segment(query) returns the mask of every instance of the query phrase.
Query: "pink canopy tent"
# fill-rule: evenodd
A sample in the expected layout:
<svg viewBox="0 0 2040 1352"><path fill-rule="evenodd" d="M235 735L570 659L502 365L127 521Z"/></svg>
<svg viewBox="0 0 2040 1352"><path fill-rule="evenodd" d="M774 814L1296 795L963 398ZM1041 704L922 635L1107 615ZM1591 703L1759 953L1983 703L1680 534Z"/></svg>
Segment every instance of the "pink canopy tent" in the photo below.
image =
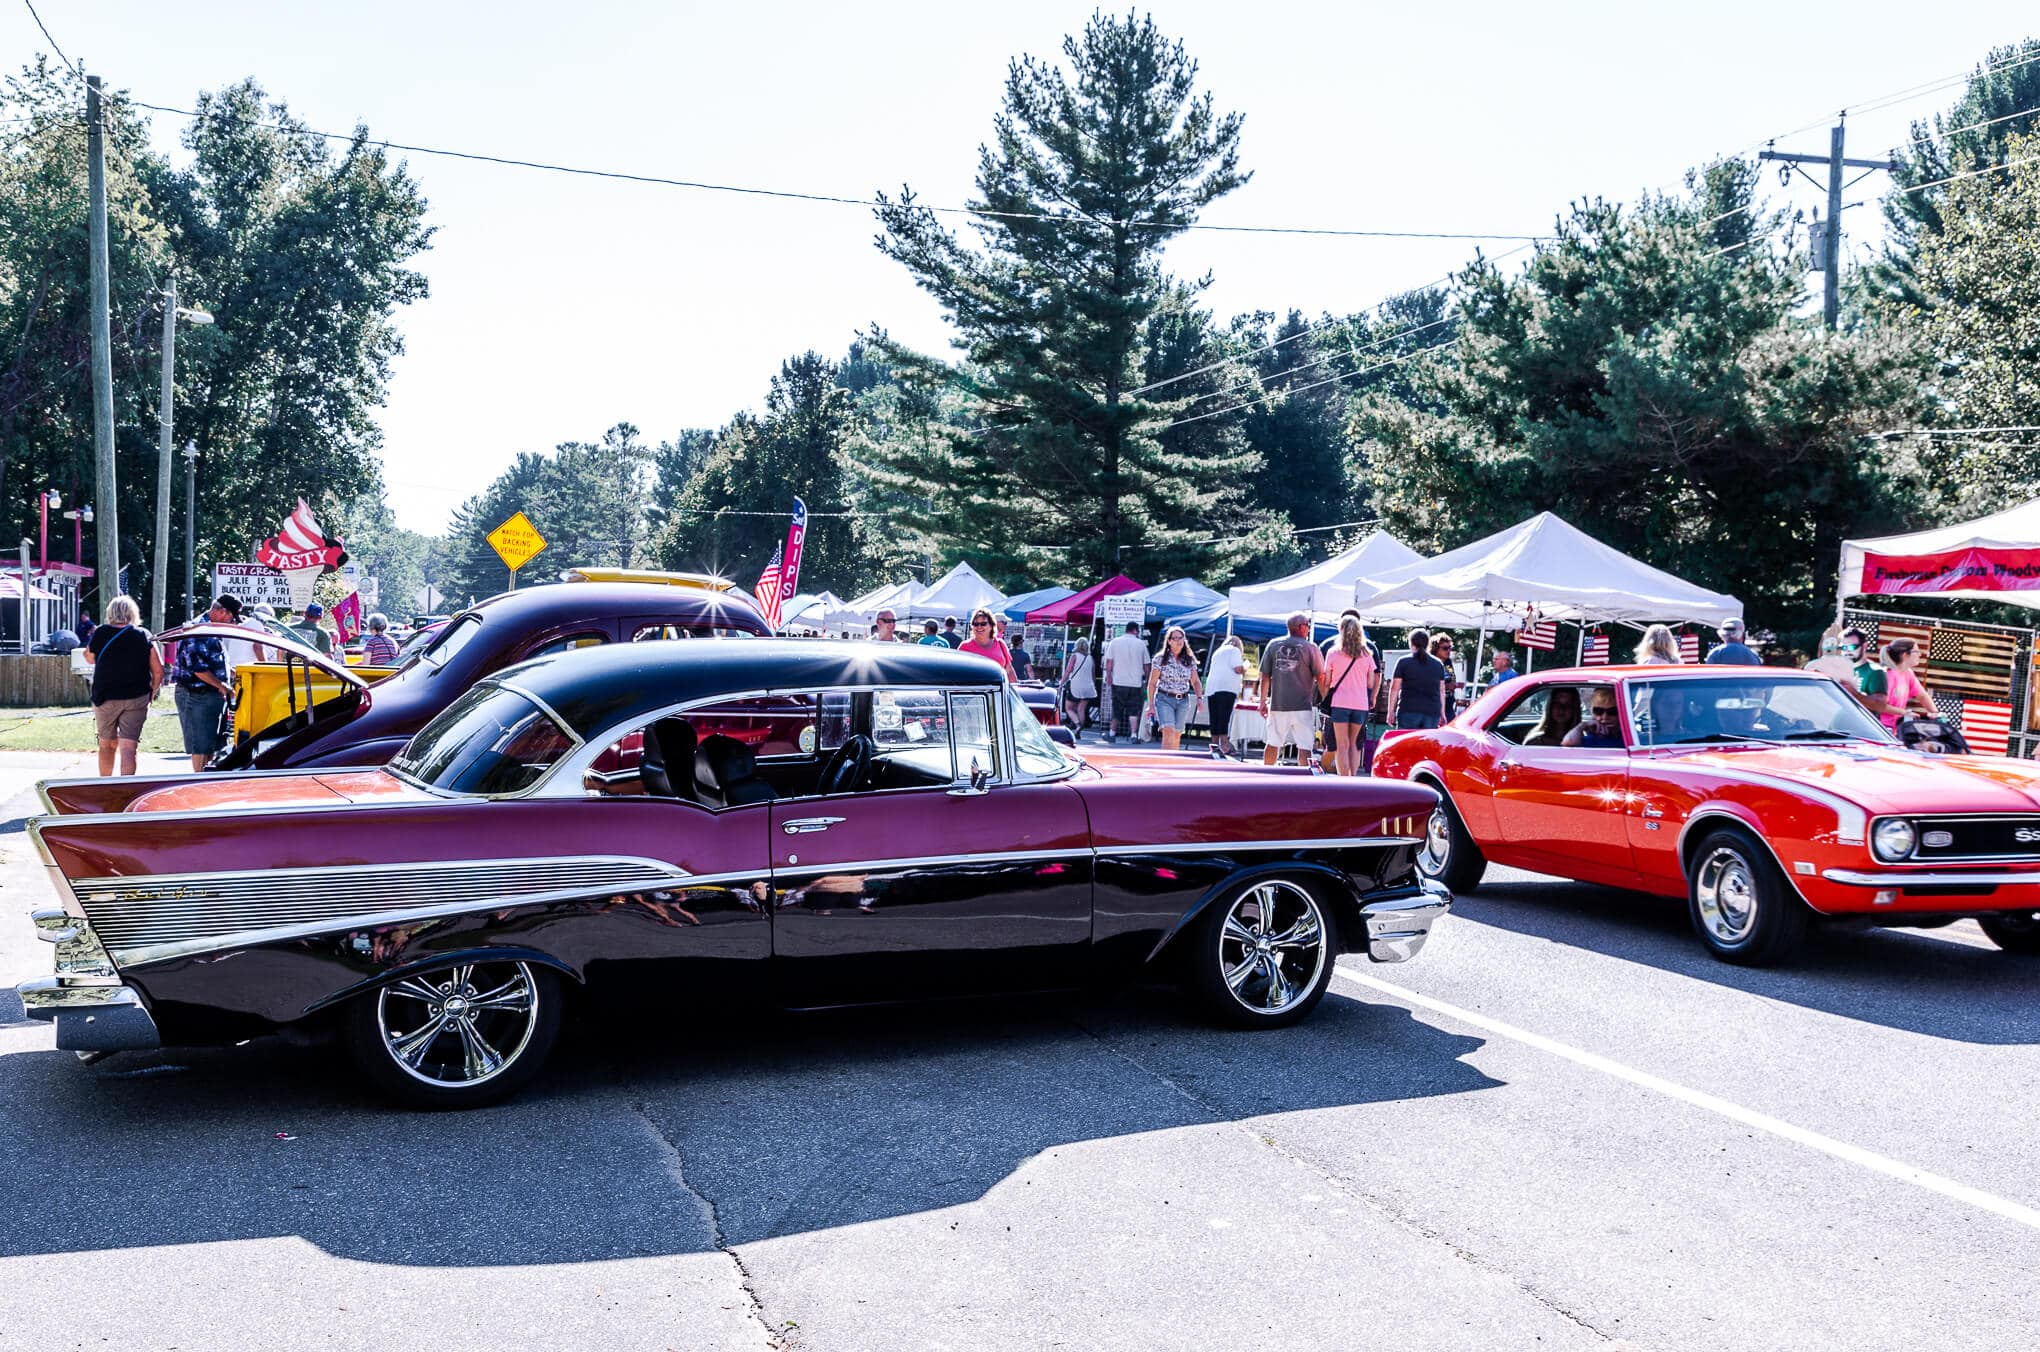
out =
<svg viewBox="0 0 2040 1352"><path fill-rule="evenodd" d="M1027 613L1025 617L1027 623L1053 625L1081 625L1090 623L1097 602L1106 597L1141 590L1142 584L1122 574L1079 591L1072 595Z"/></svg>

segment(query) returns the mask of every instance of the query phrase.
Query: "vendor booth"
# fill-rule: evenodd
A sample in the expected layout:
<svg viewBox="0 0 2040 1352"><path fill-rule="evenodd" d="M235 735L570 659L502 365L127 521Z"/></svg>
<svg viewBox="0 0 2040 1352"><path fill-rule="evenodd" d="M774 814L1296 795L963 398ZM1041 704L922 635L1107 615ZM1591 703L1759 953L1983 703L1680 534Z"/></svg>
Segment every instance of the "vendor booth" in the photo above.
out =
<svg viewBox="0 0 2040 1352"><path fill-rule="evenodd" d="M1075 595L1074 589L1058 586L1051 586L1006 598L1002 611L1011 624L1024 625L1029 612Z"/></svg>
<svg viewBox="0 0 2040 1352"><path fill-rule="evenodd" d="M1231 588L1227 599L1237 633L1241 619L1269 620L1280 626L1289 614L1301 612L1313 615L1314 625L1334 626L1341 611L1353 606L1357 590L1372 590L1371 579L1401 567L1421 562L1422 556L1387 533L1377 530L1355 547L1295 573L1266 582Z"/></svg>
<svg viewBox="0 0 2040 1352"><path fill-rule="evenodd" d="M1144 623L1149 625L1173 623L1180 623L1183 616L1201 611L1215 604L1224 605L1225 597L1191 578L1179 578L1126 594L1142 601L1144 608Z"/></svg>
<svg viewBox="0 0 2040 1352"><path fill-rule="evenodd" d="M1097 603L1104 598L1141 590L1141 583L1122 574L1045 604L1026 613L1025 642L1038 670L1060 672L1074 635L1091 627Z"/></svg>
<svg viewBox="0 0 2040 1352"><path fill-rule="evenodd" d="M1847 606L1858 597L1896 597L1907 601L1982 601L2040 611L2040 498L1970 522L1903 535L1846 541L1841 550L1840 593L1842 623L1864 629L1876 650L1898 638L1911 638L1926 656L1916 671L1944 719L1960 726L1973 752L2040 757L2040 628L1993 624Z"/></svg>

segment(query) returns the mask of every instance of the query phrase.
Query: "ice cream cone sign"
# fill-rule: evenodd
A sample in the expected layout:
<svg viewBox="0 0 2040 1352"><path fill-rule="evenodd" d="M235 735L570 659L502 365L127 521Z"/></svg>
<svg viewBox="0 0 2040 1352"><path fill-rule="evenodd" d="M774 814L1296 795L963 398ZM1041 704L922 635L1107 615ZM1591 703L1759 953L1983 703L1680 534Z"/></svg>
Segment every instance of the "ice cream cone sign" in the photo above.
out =
<svg viewBox="0 0 2040 1352"><path fill-rule="evenodd" d="M320 576L335 569L347 559L342 540L325 534L301 497L278 534L261 541L256 550L257 561L284 574L288 582L293 607L301 611L312 598L315 583Z"/></svg>

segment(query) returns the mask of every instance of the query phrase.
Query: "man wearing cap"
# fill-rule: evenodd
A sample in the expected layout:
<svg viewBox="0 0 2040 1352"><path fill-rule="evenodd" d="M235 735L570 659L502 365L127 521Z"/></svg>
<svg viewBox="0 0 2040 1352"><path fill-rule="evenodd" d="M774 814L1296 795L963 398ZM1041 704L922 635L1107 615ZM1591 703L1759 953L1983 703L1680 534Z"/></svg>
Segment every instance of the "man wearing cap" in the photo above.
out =
<svg viewBox="0 0 2040 1352"><path fill-rule="evenodd" d="M1739 618L1732 618L1722 625L1719 632L1723 641L1712 649L1704 660L1708 664L1761 666L1762 662L1760 657L1744 643L1745 631L1744 622Z"/></svg>
<svg viewBox="0 0 2040 1352"><path fill-rule="evenodd" d="M325 612L322 604L314 601L306 605L300 622L290 626L291 630L301 636L307 645L326 655L331 655L333 651L332 635L319 626Z"/></svg>
<svg viewBox="0 0 2040 1352"><path fill-rule="evenodd" d="M190 755L193 771L200 771L225 744L224 717L230 689L228 661L222 639L216 636L193 636L178 641L174 669L174 696L185 752ZM214 600L205 618L212 625L233 625L239 620L239 599L225 596Z"/></svg>

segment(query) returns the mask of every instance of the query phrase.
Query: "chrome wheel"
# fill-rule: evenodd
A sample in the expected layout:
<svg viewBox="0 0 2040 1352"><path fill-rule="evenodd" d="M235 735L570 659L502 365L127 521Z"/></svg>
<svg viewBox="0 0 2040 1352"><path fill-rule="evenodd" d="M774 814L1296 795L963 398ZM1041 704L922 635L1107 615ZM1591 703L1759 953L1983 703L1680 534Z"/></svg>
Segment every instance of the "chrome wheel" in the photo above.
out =
<svg viewBox="0 0 2040 1352"><path fill-rule="evenodd" d="M1740 850L1719 845L1704 857L1695 876L1694 897L1699 918L1711 936L1720 943L1730 945L1740 944L1749 937L1757 917L1758 903L1756 878L1749 860Z"/></svg>
<svg viewBox="0 0 2040 1352"><path fill-rule="evenodd" d="M1221 924L1218 962L1225 985L1239 1005L1257 1015L1280 1015L1303 1001L1315 990L1330 953L1324 918L1314 897L1299 885L1279 879L1252 885L1231 901Z"/></svg>
<svg viewBox="0 0 2040 1352"><path fill-rule="evenodd" d="M394 1066L424 1084L448 1088L463 1088L491 1081L515 1064L530 1044L540 1018L539 986L529 965L521 962L488 962L460 965L404 979L382 989L376 999L376 1022L383 1046Z"/></svg>
<svg viewBox="0 0 2040 1352"><path fill-rule="evenodd" d="M1451 848L1451 823L1442 801L1434 808L1427 821L1424 839L1416 861L1421 872L1434 879L1441 877L1449 865Z"/></svg>

